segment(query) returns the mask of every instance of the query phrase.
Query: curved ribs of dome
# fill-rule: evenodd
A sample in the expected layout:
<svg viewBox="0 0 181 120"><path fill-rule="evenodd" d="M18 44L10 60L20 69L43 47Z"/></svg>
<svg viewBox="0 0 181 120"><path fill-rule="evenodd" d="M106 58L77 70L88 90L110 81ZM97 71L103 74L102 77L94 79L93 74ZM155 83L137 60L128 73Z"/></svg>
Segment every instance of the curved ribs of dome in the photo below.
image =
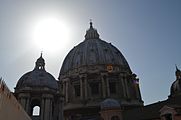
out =
<svg viewBox="0 0 181 120"><path fill-rule="evenodd" d="M131 74L131 71L128 64L126 60L120 51L114 46L112 44L102 40L96 37L98 35L97 30L96 30L92 27L92 23L90 23L90 29L88 30L87 31L85 36L89 36L89 38L85 37L85 41L82 42L72 49L68 54L65 59L61 68L59 77L60 77L65 74L68 74L73 72L76 73L76 72L81 73L83 72L84 73L92 70L96 72L100 71L105 72L107 71L107 65L111 65L114 66L113 72L114 71L119 71L130 72ZM94 66L96 65L97 67Z"/></svg>

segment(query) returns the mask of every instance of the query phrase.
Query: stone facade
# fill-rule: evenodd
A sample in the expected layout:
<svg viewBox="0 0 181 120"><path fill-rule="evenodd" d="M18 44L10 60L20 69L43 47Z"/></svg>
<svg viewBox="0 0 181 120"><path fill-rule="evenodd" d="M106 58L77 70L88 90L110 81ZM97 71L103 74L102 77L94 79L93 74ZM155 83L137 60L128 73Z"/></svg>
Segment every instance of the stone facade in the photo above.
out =
<svg viewBox="0 0 181 120"><path fill-rule="evenodd" d="M33 120L104 120L181 120L181 72L176 66L176 78L171 87L171 91L168 99L163 101L144 106L139 87L139 80L136 75L131 70L126 60L120 51L114 46L112 44L100 39L97 30L93 26L91 21L90 23L90 28L86 31L85 40L73 48L66 56L59 74L58 81L49 73L45 69L45 62L41 54L40 58L38 58L35 64L35 68L31 71L23 75L19 80L15 88L15 92L14 94L24 109ZM33 109L37 106L40 108L39 115L33 115Z"/></svg>

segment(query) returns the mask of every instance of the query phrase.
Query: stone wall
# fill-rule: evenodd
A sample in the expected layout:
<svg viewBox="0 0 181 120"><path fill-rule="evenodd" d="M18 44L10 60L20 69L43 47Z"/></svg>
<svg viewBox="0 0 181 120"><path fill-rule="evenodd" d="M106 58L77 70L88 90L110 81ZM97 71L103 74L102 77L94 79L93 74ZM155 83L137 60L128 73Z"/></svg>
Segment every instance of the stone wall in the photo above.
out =
<svg viewBox="0 0 181 120"><path fill-rule="evenodd" d="M18 102L14 96L8 88L5 83L1 78L0 80L0 120L31 120L31 119L24 110Z"/></svg>

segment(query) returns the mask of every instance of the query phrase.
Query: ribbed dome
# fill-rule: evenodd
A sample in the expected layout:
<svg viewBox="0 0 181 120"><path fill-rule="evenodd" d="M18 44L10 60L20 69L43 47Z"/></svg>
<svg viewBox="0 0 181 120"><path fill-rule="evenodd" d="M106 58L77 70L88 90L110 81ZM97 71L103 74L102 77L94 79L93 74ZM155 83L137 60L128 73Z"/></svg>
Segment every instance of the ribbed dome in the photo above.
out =
<svg viewBox="0 0 181 120"><path fill-rule="evenodd" d="M101 103L101 109L108 109L115 108L119 108L120 106L119 102L117 100L108 98L109 99L107 99L102 102Z"/></svg>
<svg viewBox="0 0 181 120"><path fill-rule="evenodd" d="M85 40L76 46L69 52L64 61L60 72L60 75L64 74L70 70L72 70L83 66L100 65L110 65L108 64L114 65L123 66L121 67L128 68L129 70L129 66L126 60L120 51L114 46L110 43L108 43L100 39L99 40L99 35L97 32L97 30L92 27L92 23L90 23L90 27L87 31L85 36Z"/></svg>
<svg viewBox="0 0 181 120"><path fill-rule="evenodd" d="M37 59L35 68L34 70L27 73L22 76L19 80L16 86L16 90L18 87L18 89L26 87L47 87L53 89L58 89L58 84L54 77L50 74L51 73L46 72L44 67L45 65L44 60L41 54L40 58Z"/></svg>

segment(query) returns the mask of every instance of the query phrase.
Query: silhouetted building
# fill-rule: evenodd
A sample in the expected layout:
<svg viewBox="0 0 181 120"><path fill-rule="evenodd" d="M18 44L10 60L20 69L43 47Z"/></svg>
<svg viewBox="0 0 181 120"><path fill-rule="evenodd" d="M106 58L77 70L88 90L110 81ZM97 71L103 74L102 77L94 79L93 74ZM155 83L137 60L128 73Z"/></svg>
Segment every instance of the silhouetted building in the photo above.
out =
<svg viewBox="0 0 181 120"><path fill-rule="evenodd" d="M103 120L181 120L181 72L176 66L176 79L173 83L170 90L170 94L167 100L158 102L144 106L139 87L139 80L136 75L131 70L125 58L119 50L114 46L112 44L100 39L97 30L93 26L91 21L90 23L90 28L86 32L85 39L68 53L61 68L59 76L57 81L50 73L45 71L45 62L41 54L40 58L37 59L35 66L33 70L23 75L19 80L15 88L15 92L14 94L24 109L33 120ZM35 107L39 107L39 114L34 116L33 112ZM0 85L0 90L3 89ZM0 101L1 103L1 96Z"/></svg>

